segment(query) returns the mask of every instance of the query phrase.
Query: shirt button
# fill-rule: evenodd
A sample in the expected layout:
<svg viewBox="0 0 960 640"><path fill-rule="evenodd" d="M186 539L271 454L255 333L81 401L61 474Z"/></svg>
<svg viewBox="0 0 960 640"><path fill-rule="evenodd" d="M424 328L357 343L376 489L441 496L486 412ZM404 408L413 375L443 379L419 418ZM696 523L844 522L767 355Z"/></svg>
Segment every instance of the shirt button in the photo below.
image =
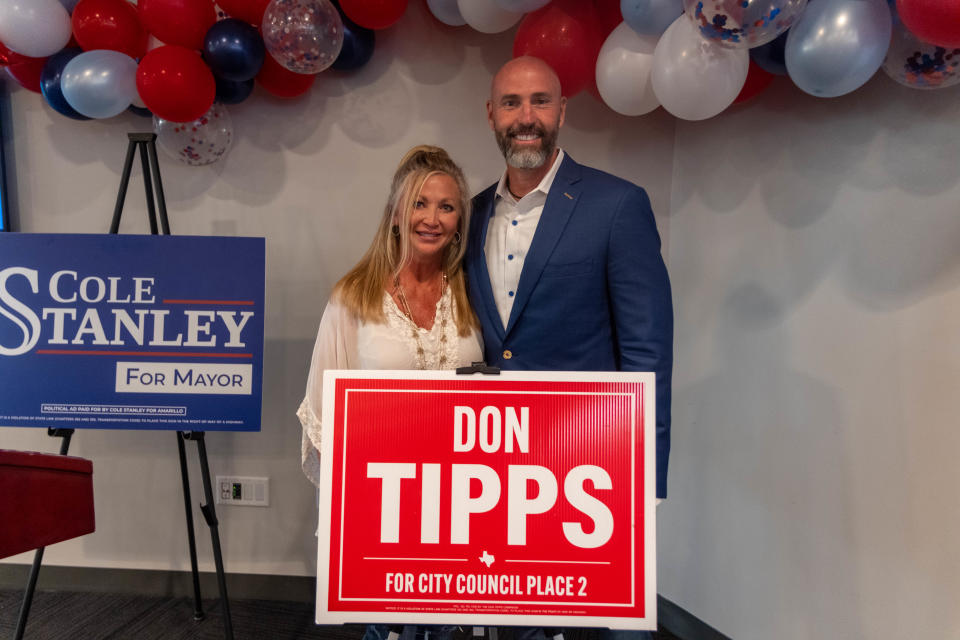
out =
<svg viewBox="0 0 960 640"><path fill-rule="evenodd" d="M510 223L514 226L516 226L518 225L518 221L516 220L514 220Z"/></svg>
<svg viewBox="0 0 960 640"><path fill-rule="evenodd" d="M514 295L514 291L508 291L508 295L509 297L513 297Z"/></svg>
<svg viewBox="0 0 960 640"><path fill-rule="evenodd" d="M503 358L508 360L512 358L513 354L510 350L504 350L502 356Z"/></svg>
<svg viewBox="0 0 960 640"><path fill-rule="evenodd" d="M508 260L513 260L514 258L513 254L510 254L507 256Z"/></svg>

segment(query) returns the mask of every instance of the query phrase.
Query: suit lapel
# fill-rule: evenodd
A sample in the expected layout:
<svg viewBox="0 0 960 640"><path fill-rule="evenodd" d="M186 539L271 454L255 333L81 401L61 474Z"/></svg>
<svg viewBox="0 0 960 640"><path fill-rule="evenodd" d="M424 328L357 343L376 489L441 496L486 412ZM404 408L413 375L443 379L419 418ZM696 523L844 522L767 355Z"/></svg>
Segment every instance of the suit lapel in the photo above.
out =
<svg viewBox="0 0 960 640"><path fill-rule="evenodd" d="M480 307L476 311L482 323L494 328L501 341L505 334L503 324L496 306L489 275L485 250L485 241L490 220L494 213L495 198L495 184L483 195L488 197L481 198L482 206L473 212L474 219L470 242L473 246L469 253L472 257L469 268L480 294Z"/></svg>
<svg viewBox="0 0 960 640"><path fill-rule="evenodd" d="M570 216L574 210L581 192L578 184L580 180L580 167L566 154L549 191L538 225L522 270L514 301L505 334L509 334L528 301L538 281L547 262L560 238Z"/></svg>

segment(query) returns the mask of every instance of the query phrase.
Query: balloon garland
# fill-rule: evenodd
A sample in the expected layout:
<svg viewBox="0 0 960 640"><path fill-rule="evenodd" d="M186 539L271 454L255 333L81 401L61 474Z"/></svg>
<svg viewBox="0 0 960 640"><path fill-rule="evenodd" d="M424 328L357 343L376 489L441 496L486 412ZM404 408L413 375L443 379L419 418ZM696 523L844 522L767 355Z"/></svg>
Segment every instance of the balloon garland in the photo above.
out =
<svg viewBox="0 0 960 640"><path fill-rule="evenodd" d="M588 89L617 113L636 117L662 107L676 117L691 120L707 119L762 92L776 75L787 75L801 90L818 97L842 96L864 85L879 69L905 87L928 90L960 84L960 0L749 0L422 0L431 14L444 25L497 34L517 25L512 54L540 56L556 70L567 97ZM151 117L161 148L190 166L213 163L228 151L234 136L227 106L247 100L256 83L273 96L290 99L310 91L317 74L329 68L347 72L364 66L374 53L375 31L389 28L402 18L410 0L216 0L79 0L0 0L0 65L25 88L40 93L54 112L75 120L110 118L126 110Z"/></svg>

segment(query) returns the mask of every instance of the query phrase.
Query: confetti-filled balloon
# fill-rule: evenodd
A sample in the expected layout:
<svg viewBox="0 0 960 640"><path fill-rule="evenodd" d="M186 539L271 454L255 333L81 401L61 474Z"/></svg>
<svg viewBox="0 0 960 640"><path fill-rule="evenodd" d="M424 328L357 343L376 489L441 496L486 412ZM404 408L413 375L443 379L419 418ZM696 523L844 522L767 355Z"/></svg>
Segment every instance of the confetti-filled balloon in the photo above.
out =
<svg viewBox="0 0 960 640"><path fill-rule="evenodd" d="M343 23L337 10L329 0L272 0L265 11L262 26L263 39L267 50L273 58L288 70L303 74L316 74L330 67L338 57L343 44Z"/></svg>
<svg viewBox="0 0 960 640"><path fill-rule="evenodd" d="M807 0L684 0L684 8L686 13L698 28L704 38L732 48L751 48L770 42L790 27L807 5Z"/></svg>
<svg viewBox="0 0 960 640"><path fill-rule="evenodd" d="M157 136L157 143L167 154L191 166L200 166L214 163L224 156L231 147L233 140L233 128L231 119L225 107L215 102L206 114L191 122L177 123L154 116L153 128Z"/></svg>
<svg viewBox="0 0 960 640"><path fill-rule="evenodd" d="M920 89L937 89L952 86L960 82L960 48L947 48L925 42L921 40L907 29L899 18L895 17L893 24L893 33L890 46L882 67L885 73L899 83L911 88Z"/></svg>

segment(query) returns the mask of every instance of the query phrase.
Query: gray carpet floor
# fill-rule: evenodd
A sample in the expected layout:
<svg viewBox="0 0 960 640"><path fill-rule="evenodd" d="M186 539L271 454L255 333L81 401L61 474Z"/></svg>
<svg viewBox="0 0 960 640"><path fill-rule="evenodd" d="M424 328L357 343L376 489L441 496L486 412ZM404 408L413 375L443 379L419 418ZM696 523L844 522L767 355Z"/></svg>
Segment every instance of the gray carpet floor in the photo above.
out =
<svg viewBox="0 0 960 640"><path fill-rule="evenodd" d="M214 599L204 602L206 616L202 621L193 621L193 600L188 598L169 598L135 595L58 591L38 591L35 595L23 640L212 640L224 638L222 614L218 600ZM313 623L313 605L309 603L259 600L230 600L230 608L235 640L287 640L321 638L327 640L361 640L363 625L317 626ZM22 598L22 591L0 590L0 638L13 638ZM596 631L572 629L566 632L566 640L596 640ZM655 634L656 640L676 640L669 632L661 631ZM499 640L512 640L510 630L500 630ZM455 640L469 640L469 634L457 632Z"/></svg>
<svg viewBox="0 0 960 640"><path fill-rule="evenodd" d="M206 617L200 621L193 620L193 600L188 598L169 598L134 595L48 591L38 591L35 595L24 636L24 640L208 640L224 638L222 614L218 600L214 599L204 602ZM236 640L322 638L332 640L360 640L363 629L357 625L338 627L319 627L313 624L313 606L308 603L254 600L231 600L231 617ZM22 598L22 591L0 591L0 637L13 638Z"/></svg>

